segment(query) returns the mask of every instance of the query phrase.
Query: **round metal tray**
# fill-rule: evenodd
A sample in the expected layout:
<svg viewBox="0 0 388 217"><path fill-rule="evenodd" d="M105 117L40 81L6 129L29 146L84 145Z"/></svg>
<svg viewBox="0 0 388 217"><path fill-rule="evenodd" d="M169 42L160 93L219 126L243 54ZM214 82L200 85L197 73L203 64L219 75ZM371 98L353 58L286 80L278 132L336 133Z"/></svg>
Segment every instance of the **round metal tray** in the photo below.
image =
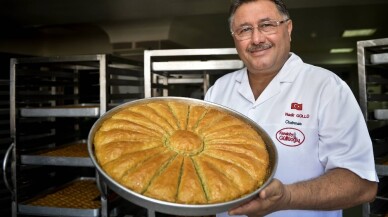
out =
<svg viewBox="0 0 388 217"><path fill-rule="evenodd" d="M94 124L89 132L88 141L88 151L92 161L96 168L99 176L104 183L112 190L125 199L135 204L148 209L167 214L186 216L195 216L212 215L218 213L224 212L241 204L250 200L258 194L262 189L266 187L273 178L277 166L278 156L276 148L272 140L264 130L257 124L245 116L235 111L223 106L217 104L196 99L180 97L154 97L137 100L122 104L110 110L101 116ZM157 101L183 101L191 104L202 105L214 108L232 115L252 126L262 137L269 153L270 165L269 172L266 180L261 187L249 194L237 199L226 202L213 204L202 204L198 205L182 204L167 202L144 196L129 189L123 186L110 177L99 165L96 159L94 151L93 139L95 134L103 122L122 109L127 107L147 103L154 102Z"/></svg>

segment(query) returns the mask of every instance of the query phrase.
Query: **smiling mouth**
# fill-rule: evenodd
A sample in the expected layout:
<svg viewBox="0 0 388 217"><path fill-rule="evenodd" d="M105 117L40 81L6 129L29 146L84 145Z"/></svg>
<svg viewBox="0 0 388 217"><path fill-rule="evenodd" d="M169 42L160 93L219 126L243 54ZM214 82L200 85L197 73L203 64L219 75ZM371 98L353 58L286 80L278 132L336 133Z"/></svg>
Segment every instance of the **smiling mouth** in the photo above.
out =
<svg viewBox="0 0 388 217"><path fill-rule="evenodd" d="M259 44L250 46L247 50L249 52L255 52L265 50L271 48L273 45L270 43L261 43Z"/></svg>

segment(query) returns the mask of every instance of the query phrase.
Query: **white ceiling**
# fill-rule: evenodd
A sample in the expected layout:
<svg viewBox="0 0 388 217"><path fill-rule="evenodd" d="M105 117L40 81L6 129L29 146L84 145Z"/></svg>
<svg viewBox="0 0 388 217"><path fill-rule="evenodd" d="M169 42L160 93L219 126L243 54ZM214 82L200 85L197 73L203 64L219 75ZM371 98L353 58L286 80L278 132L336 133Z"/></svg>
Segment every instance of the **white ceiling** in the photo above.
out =
<svg viewBox="0 0 388 217"><path fill-rule="evenodd" d="M10 1L3 1L0 10L0 23L3 27L2 35L4 39L22 34L27 35L37 31L47 35L64 33L68 29L79 32L88 31L89 28L79 28L92 25L98 27L109 36L112 44L116 43L125 42L123 38L127 38L131 42L129 35L134 34L134 29L127 29L136 26L136 32L145 31L143 34L153 36L146 40L168 40L186 47L195 48L232 47L233 45L227 26L227 14L230 1L225 0L78 0L14 0ZM388 37L388 27L387 20L388 0L285 0L294 23L294 29L292 39L292 50L302 56L306 61L318 64L356 63L356 42L362 40ZM376 34L367 38L352 38L344 39L340 37L344 29L371 28L378 28ZM346 55L342 54L330 55L329 49L351 47L355 49L352 53Z"/></svg>

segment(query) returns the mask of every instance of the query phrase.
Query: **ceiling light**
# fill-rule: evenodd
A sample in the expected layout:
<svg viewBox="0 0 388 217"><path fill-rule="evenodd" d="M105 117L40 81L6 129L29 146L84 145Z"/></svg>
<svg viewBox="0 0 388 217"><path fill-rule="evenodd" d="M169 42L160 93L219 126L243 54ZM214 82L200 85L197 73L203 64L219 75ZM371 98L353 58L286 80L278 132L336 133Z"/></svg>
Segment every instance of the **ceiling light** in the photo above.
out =
<svg viewBox="0 0 388 217"><path fill-rule="evenodd" d="M356 37L365 36L369 36L373 35L376 31L376 29L355 29L351 30L345 30L342 35L342 37Z"/></svg>
<svg viewBox="0 0 388 217"><path fill-rule="evenodd" d="M330 50L330 53L349 53L353 51L355 49L351 48L334 48Z"/></svg>

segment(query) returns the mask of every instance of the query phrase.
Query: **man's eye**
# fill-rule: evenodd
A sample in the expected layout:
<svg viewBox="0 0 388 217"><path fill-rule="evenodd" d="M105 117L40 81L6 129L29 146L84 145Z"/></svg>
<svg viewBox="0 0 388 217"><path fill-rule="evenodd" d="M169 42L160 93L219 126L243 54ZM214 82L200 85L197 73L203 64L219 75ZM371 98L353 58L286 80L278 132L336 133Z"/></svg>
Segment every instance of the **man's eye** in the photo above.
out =
<svg viewBox="0 0 388 217"><path fill-rule="evenodd" d="M268 22L264 22L259 25L261 29L262 28L266 28L275 27L273 23Z"/></svg>
<svg viewBox="0 0 388 217"><path fill-rule="evenodd" d="M252 29L254 28L250 27L243 27L239 29L238 34L244 34L252 32Z"/></svg>

